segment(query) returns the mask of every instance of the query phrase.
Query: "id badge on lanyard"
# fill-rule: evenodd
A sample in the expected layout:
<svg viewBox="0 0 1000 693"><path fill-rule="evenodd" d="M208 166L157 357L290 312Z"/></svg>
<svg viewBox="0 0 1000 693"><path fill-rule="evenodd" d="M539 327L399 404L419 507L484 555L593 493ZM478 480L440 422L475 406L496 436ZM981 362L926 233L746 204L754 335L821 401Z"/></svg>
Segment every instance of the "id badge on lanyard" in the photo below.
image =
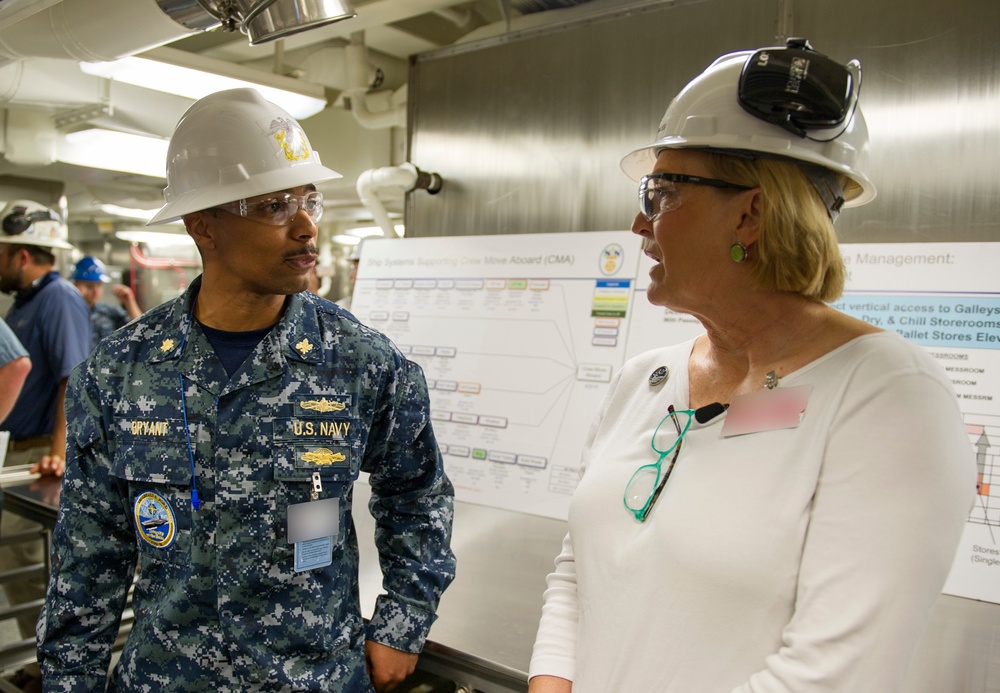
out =
<svg viewBox="0 0 1000 693"><path fill-rule="evenodd" d="M323 499L319 499L319 493L323 490L319 473L314 471L312 478L311 501L287 506L287 542L294 545L294 570L298 572L325 567L332 564L332 554L334 539L339 534L339 498L335 497Z"/></svg>

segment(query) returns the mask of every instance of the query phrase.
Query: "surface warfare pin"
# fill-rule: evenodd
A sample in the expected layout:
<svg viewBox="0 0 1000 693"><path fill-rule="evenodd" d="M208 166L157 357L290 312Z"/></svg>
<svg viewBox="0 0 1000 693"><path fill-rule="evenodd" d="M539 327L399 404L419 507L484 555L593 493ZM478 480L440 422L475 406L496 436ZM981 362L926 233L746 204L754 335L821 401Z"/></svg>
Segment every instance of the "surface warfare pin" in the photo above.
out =
<svg viewBox="0 0 1000 693"><path fill-rule="evenodd" d="M176 524L174 512L168 502L161 496L154 492L150 491L140 494L136 499L134 505L134 515L136 528L140 537L149 544L157 548L166 548L172 543L176 535Z"/></svg>

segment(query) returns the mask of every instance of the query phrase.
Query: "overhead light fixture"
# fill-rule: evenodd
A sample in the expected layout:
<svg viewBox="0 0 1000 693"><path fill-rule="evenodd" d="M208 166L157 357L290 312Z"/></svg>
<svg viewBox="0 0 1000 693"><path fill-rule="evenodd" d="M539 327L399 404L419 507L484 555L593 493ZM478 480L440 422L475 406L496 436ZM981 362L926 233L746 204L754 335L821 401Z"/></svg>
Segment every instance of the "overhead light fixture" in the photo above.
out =
<svg viewBox="0 0 1000 693"><path fill-rule="evenodd" d="M197 100L209 94L228 89L249 87L257 90L263 97L279 106L298 119L308 118L324 109L327 103L324 86L277 74L271 73L173 48L159 47L140 54L108 62L80 62L82 72L137 86Z"/></svg>
<svg viewBox="0 0 1000 693"><path fill-rule="evenodd" d="M58 161L75 165L130 173L165 179L168 140L114 131L98 128L92 128L59 135L56 142L56 157Z"/></svg>
<svg viewBox="0 0 1000 693"><path fill-rule="evenodd" d="M362 239L356 236L344 234L339 234L332 237L333 241L341 245L358 245Z"/></svg>
<svg viewBox="0 0 1000 693"><path fill-rule="evenodd" d="M223 29L230 31L239 30L248 35L251 45L257 45L297 33L354 17L355 13L349 0L241 0L198 0L199 5L221 22Z"/></svg>
<svg viewBox="0 0 1000 693"><path fill-rule="evenodd" d="M294 0L290 2L277 2L265 0L255 0L250 10L246 13L242 28L249 37L251 45L256 45L336 22L352 18L356 15L351 3L346 0Z"/></svg>

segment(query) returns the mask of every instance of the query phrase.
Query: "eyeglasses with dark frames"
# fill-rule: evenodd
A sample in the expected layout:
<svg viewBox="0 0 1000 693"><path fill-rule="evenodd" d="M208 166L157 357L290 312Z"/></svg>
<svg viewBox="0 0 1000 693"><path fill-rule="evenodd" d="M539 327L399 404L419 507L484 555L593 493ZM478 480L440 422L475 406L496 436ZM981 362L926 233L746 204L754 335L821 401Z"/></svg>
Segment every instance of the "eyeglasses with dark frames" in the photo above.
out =
<svg viewBox="0 0 1000 693"><path fill-rule="evenodd" d="M638 195L640 211L647 221L651 221L659 214L675 210L680 206L682 201L675 184L680 183L687 183L725 189L745 191L754 188L715 179L683 174L667 173L654 173L644 176L640 179Z"/></svg>

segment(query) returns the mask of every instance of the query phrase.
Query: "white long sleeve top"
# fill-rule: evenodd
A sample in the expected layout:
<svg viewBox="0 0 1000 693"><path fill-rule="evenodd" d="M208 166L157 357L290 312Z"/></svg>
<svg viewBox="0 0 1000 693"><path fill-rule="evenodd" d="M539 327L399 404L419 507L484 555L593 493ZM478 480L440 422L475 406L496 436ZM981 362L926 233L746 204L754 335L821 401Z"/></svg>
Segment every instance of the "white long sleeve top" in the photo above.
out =
<svg viewBox="0 0 1000 693"><path fill-rule="evenodd" d="M688 361L693 343L651 351L630 360L616 376L586 443L583 476L570 508L569 531L548 584L529 675L547 674L573 680L573 692L652 691L667 693L816 693L820 692L887 693L898 691L931 609L945 581L975 493L975 460L949 380L929 355L890 331L859 337L782 379L778 387L813 386L799 427L723 438L724 414L704 424L691 423L670 480L645 523L639 523L623 505L623 492L634 470L657 459L649 440L671 403L680 410L688 405ZM665 383L650 385L649 374L664 364L671 374Z"/></svg>

